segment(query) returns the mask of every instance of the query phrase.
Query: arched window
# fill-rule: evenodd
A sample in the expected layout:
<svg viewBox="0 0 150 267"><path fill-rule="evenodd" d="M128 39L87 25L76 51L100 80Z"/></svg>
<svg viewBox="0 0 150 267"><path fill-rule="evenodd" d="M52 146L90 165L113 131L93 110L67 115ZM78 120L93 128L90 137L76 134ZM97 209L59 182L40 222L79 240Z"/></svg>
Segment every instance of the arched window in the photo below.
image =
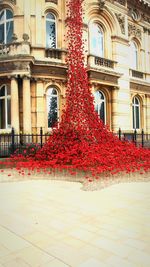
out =
<svg viewBox="0 0 150 267"><path fill-rule="evenodd" d="M130 65L131 69L136 69L134 70L138 69L138 48L136 43L132 41L130 44Z"/></svg>
<svg viewBox="0 0 150 267"><path fill-rule="evenodd" d="M48 125L47 123L48 127L49 128L53 127L57 124L58 120L59 113L58 108L59 108L58 91L54 88L49 88L47 91L47 111Z"/></svg>
<svg viewBox="0 0 150 267"><path fill-rule="evenodd" d="M1 87L0 88L0 129L6 129L11 127L11 103L10 88L8 86L4 85Z"/></svg>
<svg viewBox="0 0 150 267"><path fill-rule="evenodd" d="M139 129L140 127L140 103L138 98L136 97L134 97L132 103L132 109L133 123L133 129Z"/></svg>
<svg viewBox="0 0 150 267"><path fill-rule="evenodd" d="M106 102L105 95L102 93L104 92L98 91L97 90L94 94L94 101L95 109L98 114L100 118L104 123L105 125L106 121Z"/></svg>
<svg viewBox="0 0 150 267"><path fill-rule="evenodd" d="M94 55L101 57L104 57L104 33L102 28L99 24L95 23L93 23L92 25L91 23L90 30L90 52L93 56Z"/></svg>
<svg viewBox="0 0 150 267"><path fill-rule="evenodd" d="M46 47L49 48L56 48L56 19L54 14L50 12L50 14L49 12L46 16Z"/></svg>
<svg viewBox="0 0 150 267"><path fill-rule="evenodd" d="M13 31L13 14L9 9L5 9L1 11L0 12L0 43L2 43L6 44L11 42Z"/></svg>

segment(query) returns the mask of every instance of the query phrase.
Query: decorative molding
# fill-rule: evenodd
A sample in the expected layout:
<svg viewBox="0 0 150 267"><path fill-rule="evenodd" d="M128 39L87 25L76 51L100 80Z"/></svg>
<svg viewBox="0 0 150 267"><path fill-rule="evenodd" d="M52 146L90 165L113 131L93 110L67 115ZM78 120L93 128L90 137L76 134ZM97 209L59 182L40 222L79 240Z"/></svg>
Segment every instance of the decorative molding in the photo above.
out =
<svg viewBox="0 0 150 267"><path fill-rule="evenodd" d="M12 4L15 5L16 5L16 0L7 0L3 1L5 0L0 0L0 4L4 4L4 2L8 3L7 2Z"/></svg>
<svg viewBox="0 0 150 267"><path fill-rule="evenodd" d="M148 16L144 13L141 13L141 17L145 22L150 23L150 16Z"/></svg>
<svg viewBox="0 0 150 267"><path fill-rule="evenodd" d="M131 90L133 90L145 92L149 93L149 86L144 84L134 83L135 82L130 82L130 86Z"/></svg>
<svg viewBox="0 0 150 267"><path fill-rule="evenodd" d="M56 4L58 4L58 0L45 0L45 2L50 2Z"/></svg>
<svg viewBox="0 0 150 267"><path fill-rule="evenodd" d="M121 5L125 6L126 4L126 0L115 0L115 2L119 3Z"/></svg>
<svg viewBox="0 0 150 267"><path fill-rule="evenodd" d="M144 33L148 33L149 36L150 34L150 27L149 29L145 27L143 27L143 29Z"/></svg>
<svg viewBox="0 0 150 267"><path fill-rule="evenodd" d="M128 14L131 18L132 16L133 21L135 22L139 22L141 19L141 14L138 9L129 7L128 10Z"/></svg>
<svg viewBox="0 0 150 267"><path fill-rule="evenodd" d="M130 24L129 22L128 27L128 35L130 36L134 36L140 39L141 41L142 37L142 33L140 29L138 28L133 24Z"/></svg>
<svg viewBox="0 0 150 267"><path fill-rule="evenodd" d="M25 33L23 33L22 37L24 42L28 42L29 40L29 35Z"/></svg>
<svg viewBox="0 0 150 267"><path fill-rule="evenodd" d="M106 2L105 0L99 0L99 7L100 11L104 11L103 10L105 6Z"/></svg>
<svg viewBox="0 0 150 267"><path fill-rule="evenodd" d="M112 75L105 73L98 72L93 70L89 70L88 73L88 75L90 80L92 79L96 79L96 80L105 82L109 83L113 83L114 86L118 86L118 76Z"/></svg>
<svg viewBox="0 0 150 267"><path fill-rule="evenodd" d="M115 13L116 16L120 26L122 34L125 34L125 16L120 13L118 14L119 13Z"/></svg>

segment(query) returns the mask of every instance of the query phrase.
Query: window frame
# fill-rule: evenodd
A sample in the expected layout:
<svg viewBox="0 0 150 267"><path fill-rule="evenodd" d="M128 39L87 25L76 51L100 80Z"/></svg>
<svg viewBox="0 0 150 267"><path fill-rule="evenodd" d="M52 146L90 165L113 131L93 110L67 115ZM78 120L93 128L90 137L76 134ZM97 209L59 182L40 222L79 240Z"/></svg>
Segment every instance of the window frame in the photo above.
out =
<svg viewBox="0 0 150 267"><path fill-rule="evenodd" d="M59 92L58 90L55 86L51 86L47 88L46 93L46 125L47 129L51 130L49 129L56 128L54 127L49 127L48 124L48 117L49 111L48 106L50 98L53 97L57 98L57 122L56 122L59 126L59 117L60 113L59 108ZM51 90L53 89L57 92L56 96L55 94L49 94L50 89Z"/></svg>
<svg viewBox="0 0 150 267"><path fill-rule="evenodd" d="M0 25L4 25L4 39L2 43L4 44L8 44L7 39L7 24L8 22L12 22L13 24L12 23L13 27L12 34L13 36L14 26L14 16L12 10L8 8L6 8L1 10L0 11L0 15L3 11L4 13L4 19L2 22L0 19ZM7 18L7 10L11 12L12 14L12 18L8 19Z"/></svg>
<svg viewBox="0 0 150 267"><path fill-rule="evenodd" d="M134 63L133 65L131 61L131 65L130 68L134 70L138 70L139 68L139 51L137 43L133 40L131 40L130 43L130 55L133 54L134 54L134 58L135 57L134 59ZM134 47L134 52L133 49L133 45ZM133 60L133 57L131 57L132 58Z"/></svg>
<svg viewBox="0 0 150 267"><path fill-rule="evenodd" d="M8 124L8 100L9 98L11 104L11 94L8 94L8 85L4 84L5 85L0 86L0 91L4 86L5 90L5 94L4 96L0 96L0 100L4 100L5 106L5 126L7 126L3 129L4 128L0 128L0 130L6 130L11 128L11 124ZM10 117L11 115L11 109L10 111Z"/></svg>
<svg viewBox="0 0 150 267"><path fill-rule="evenodd" d="M98 107L98 112L96 110L95 108L96 113L97 112L98 116L103 122L105 126L107 122L107 114L106 101L106 97L104 92L100 90L96 90L94 93L94 108L96 107L95 96L99 91L102 95L103 97L103 99L99 99L99 103L97 103ZM105 120L101 119L100 114L100 108L99 107L103 102L104 104L104 119Z"/></svg>
<svg viewBox="0 0 150 267"><path fill-rule="evenodd" d="M105 56L105 35L104 30L101 24L97 22L94 22L94 21L90 24L89 31L89 38L90 50L90 54L98 57L104 58ZM98 52L97 51L95 52L92 46L93 46L92 43L92 42L94 35L92 30L94 26L98 26L96 27L99 28L101 33L101 41L102 45L100 43L99 49L100 47L101 49L101 45L102 46L102 50ZM99 40L98 41L98 37L96 40L97 44ZM97 45L96 45L97 47L99 46Z"/></svg>
<svg viewBox="0 0 150 267"><path fill-rule="evenodd" d="M140 109L141 107L139 98L136 96L135 95L132 99L132 126L134 130L139 130L141 127L141 113ZM137 121L136 114L137 116L136 112L137 114L136 108L138 107L139 122L139 128L137 128ZM135 103L136 99L138 102L138 104Z"/></svg>
<svg viewBox="0 0 150 267"><path fill-rule="evenodd" d="M45 24L46 28L46 48L49 49L57 49L57 23L56 14L55 16L54 12L50 11L46 13L46 26ZM55 47L53 47L47 46L47 21L52 22L55 24ZM47 18L48 13L49 14L52 14L53 15L55 19L54 20L50 19Z"/></svg>

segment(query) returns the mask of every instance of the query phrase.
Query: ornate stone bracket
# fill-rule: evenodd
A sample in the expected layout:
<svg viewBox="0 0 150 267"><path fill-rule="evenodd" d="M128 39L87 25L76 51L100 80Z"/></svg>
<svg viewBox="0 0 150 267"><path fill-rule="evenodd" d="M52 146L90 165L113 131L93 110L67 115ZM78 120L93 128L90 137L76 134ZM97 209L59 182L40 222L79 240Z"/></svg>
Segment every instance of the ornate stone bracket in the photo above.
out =
<svg viewBox="0 0 150 267"><path fill-rule="evenodd" d="M125 34L125 16L120 13L118 14L119 13L115 13L116 16L120 26L122 34Z"/></svg>
<svg viewBox="0 0 150 267"><path fill-rule="evenodd" d="M131 36L133 35L134 36L140 39L142 39L142 35L141 30L134 25L129 23L128 26L128 35Z"/></svg>

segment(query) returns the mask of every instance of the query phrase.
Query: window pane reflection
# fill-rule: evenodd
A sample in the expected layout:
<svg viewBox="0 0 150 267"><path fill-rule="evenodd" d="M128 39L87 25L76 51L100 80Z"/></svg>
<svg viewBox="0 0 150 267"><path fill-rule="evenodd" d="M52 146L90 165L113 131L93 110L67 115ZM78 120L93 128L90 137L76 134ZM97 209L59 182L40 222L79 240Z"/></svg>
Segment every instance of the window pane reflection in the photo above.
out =
<svg viewBox="0 0 150 267"><path fill-rule="evenodd" d="M56 125L58 121L58 94L56 89L52 88L50 88L47 92L47 107L48 123L48 128L50 128L56 126Z"/></svg>
<svg viewBox="0 0 150 267"><path fill-rule="evenodd" d="M105 110L106 108L105 97L103 93L100 91L98 91L94 93L94 101L95 109L99 116L101 120L105 123L106 123L106 118L105 120L106 114Z"/></svg>

